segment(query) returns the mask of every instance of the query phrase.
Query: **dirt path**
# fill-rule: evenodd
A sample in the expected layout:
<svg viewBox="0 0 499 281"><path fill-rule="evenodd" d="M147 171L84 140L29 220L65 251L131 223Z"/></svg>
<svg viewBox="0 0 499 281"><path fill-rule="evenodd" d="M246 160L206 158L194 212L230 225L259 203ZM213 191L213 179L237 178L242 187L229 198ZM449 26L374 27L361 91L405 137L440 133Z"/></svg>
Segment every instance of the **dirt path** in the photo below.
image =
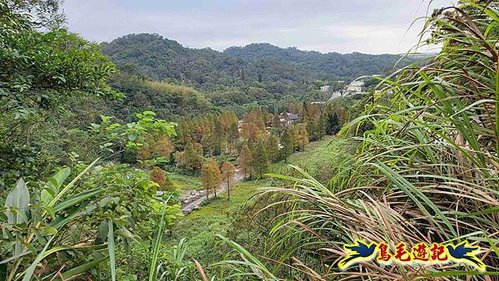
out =
<svg viewBox="0 0 499 281"><path fill-rule="evenodd" d="M192 212L193 211L198 209L205 200L207 200L206 194L206 190L204 190L197 193L193 196L187 197L182 199L182 212L187 214ZM240 168L236 169L235 180L234 178L235 183L239 182L239 181L243 180L244 176ZM219 187L215 193L220 194L227 191L227 186L226 182L223 182ZM214 197L214 193L210 193L208 197L210 198Z"/></svg>

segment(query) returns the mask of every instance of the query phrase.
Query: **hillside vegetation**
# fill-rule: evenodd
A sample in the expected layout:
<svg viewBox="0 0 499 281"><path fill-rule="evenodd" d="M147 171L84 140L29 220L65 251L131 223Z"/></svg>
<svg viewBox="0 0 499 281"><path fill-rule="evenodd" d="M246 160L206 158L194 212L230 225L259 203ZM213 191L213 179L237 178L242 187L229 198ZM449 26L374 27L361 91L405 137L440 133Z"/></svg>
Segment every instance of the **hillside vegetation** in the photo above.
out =
<svg viewBox="0 0 499 281"><path fill-rule="evenodd" d="M338 80L349 81L361 76L388 73L402 66L403 62L397 63L403 56L397 55L370 55L358 53L346 54L333 53L323 54L318 52L302 51L295 48L284 49L268 44L252 44L245 47L231 47L222 52L209 49L192 49L183 46L179 43L156 34L131 34L116 39L108 43L101 43L103 52L125 73L146 77L150 79L189 86L203 91L215 106L231 108L239 112L243 112L243 106L250 104L273 107L280 111L284 110L289 102L298 100L307 102L327 100L331 93L318 91L321 85L332 85L334 90L341 86Z"/></svg>
<svg viewBox="0 0 499 281"><path fill-rule="evenodd" d="M230 47L222 53L244 60L243 61L258 65L265 60L271 63L277 62L306 70L312 74L315 79L334 79L352 80L360 76L381 74L393 71L402 56L389 54L375 55L364 54L356 52L348 54L333 53L322 53L315 51L303 51L294 47L286 48L280 48L267 43L262 43L258 44L252 44L242 47Z"/></svg>
<svg viewBox="0 0 499 281"><path fill-rule="evenodd" d="M105 44L94 44L67 30L57 0L0 0L0 281L59 280L176 280L239 280L243 281L322 280L495 280L499 279L499 7L496 1L462 0L457 7L437 9L427 20L425 45L441 44L441 52L424 61L408 65L385 76L368 79L369 93L328 100L329 93L318 88L329 83L332 90L342 85L337 80L387 71L399 56L307 52L261 44L230 48L223 52L185 48L178 43L153 34L128 35Z"/></svg>
<svg viewBox="0 0 499 281"><path fill-rule="evenodd" d="M238 86L242 84L250 84L254 82L310 82L315 79L322 80L340 79L351 80L363 75L371 75L384 73L392 70L401 56L397 55L371 55L359 53L346 54L334 53L325 54L313 51L302 51L295 48L281 48L268 44L253 44L242 47L231 47L222 52L216 51L208 48L202 49L192 49L183 46L179 43L156 34L130 34L102 44L103 52L107 55L119 66L133 68L140 73L156 80L172 80L184 83L190 83L197 87L204 88L216 88L222 86Z"/></svg>
<svg viewBox="0 0 499 281"><path fill-rule="evenodd" d="M388 78L377 88L381 90L370 98L362 115L351 122L339 134L354 146L353 157L345 158L351 150L340 149L333 152L340 158L332 164L338 172L333 174L327 184L317 180L304 170L298 169L290 175L273 175L283 181L266 190L261 197L275 204L262 206L260 221L273 221L259 234L268 233L269 237L248 252L239 245L229 243L236 253L227 263L233 266L237 276L252 275L254 279L285 280L291 278L307 280L429 280L496 280L499 273L499 174L499 129L499 76L497 43L499 39L499 7L496 2L482 5L464 0L460 8L449 8L436 11L428 23L432 36L430 41L443 43L443 50L427 65L409 67ZM340 262L347 251L345 244L352 245L359 241L385 242L391 254L409 253L409 245L433 245L451 243L465 245L465 240L474 246L466 251L481 250L475 252L478 258L467 264L462 256L459 262L443 263L416 263L416 254L409 256L411 267L398 262L387 264L377 260L358 261L341 271ZM448 244L441 254L448 258L457 255Z"/></svg>

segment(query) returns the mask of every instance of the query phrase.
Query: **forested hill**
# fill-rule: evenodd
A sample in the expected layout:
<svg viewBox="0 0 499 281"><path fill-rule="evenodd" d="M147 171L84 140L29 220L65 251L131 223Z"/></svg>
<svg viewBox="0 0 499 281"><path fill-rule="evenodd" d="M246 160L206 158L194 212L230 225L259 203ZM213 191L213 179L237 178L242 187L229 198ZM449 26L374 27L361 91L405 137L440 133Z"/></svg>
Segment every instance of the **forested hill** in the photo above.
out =
<svg viewBox="0 0 499 281"><path fill-rule="evenodd" d="M303 51L294 47L282 48L266 43L259 43L257 44L251 44L244 47L231 47L225 50L224 54L243 59L245 61L254 63L262 59L268 59L282 63L304 68L311 72L319 73L328 76L334 76L348 80L356 78L363 75L369 75L380 74L392 70L401 56L388 54L378 55L374 55L364 54L356 52L348 54L342 54L335 52L325 54L315 51Z"/></svg>
<svg viewBox="0 0 499 281"><path fill-rule="evenodd" d="M201 89L213 89L225 86L239 86L254 83L292 82L307 84L315 80L334 80L339 79L350 80L362 75L379 74L392 70L400 56L396 55L369 55L357 53L347 54L332 53L324 54L313 51L302 51L295 48L281 48L268 44L253 44L243 47L231 47L222 52L216 51L208 48L202 49L187 48L175 41L164 38L156 34L131 34L116 39L109 43L102 43L103 52L122 68L137 72L155 80L169 80L191 85Z"/></svg>

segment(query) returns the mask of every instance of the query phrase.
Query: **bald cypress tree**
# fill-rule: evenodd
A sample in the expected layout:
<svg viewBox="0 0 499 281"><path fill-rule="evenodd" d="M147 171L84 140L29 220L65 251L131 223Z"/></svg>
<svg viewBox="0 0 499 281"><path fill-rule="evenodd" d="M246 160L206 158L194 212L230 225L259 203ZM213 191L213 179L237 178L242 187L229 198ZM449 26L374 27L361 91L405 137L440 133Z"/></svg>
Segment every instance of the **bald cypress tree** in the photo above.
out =
<svg viewBox="0 0 499 281"><path fill-rule="evenodd" d="M306 126L302 125L298 126L298 147L299 151L304 151L305 147L305 146L309 144L309 137Z"/></svg>
<svg viewBox="0 0 499 281"><path fill-rule="evenodd" d="M321 140L326 134L326 118L324 112L323 112L320 117L318 125L319 135L319 139Z"/></svg>
<svg viewBox="0 0 499 281"><path fill-rule="evenodd" d="M201 177L203 186L205 189L207 198L209 197L210 191L214 193L215 197L217 197L216 191L220 185L222 181L222 175L217 163L214 159L211 159L202 165L202 175Z"/></svg>
<svg viewBox="0 0 499 281"><path fill-rule="evenodd" d="M253 157L252 153L247 144L244 144L241 149L238 160L239 162L239 166L243 172L243 174L244 178L248 178L248 174L250 178L253 173L253 165L252 167L253 161Z"/></svg>
<svg viewBox="0 0 499 281"><path fill-rule="evenodd" d="M229 145L230 149L230 151L234 151L235 149L240 136L239 137L238 119L235 113L233 111L227 114L229 119L228 120L227 137L227 141Z"/></svg>
<svg viewBox="0 0 499 281"><path fill-rule="evenodd" d="M265 141L263 138L260 138L255 146L253 146L253 152L252 150L253 158L253 165L252 165L254 169L256 174L261 178L267 170L269 166L269 160L266 148Z"/></svg>
<svg viewBox="0 0 499 281"><path fill-rule="evenodd" d="M213 132L211 138L212 142L211 144L212 148L211 148L213 156L214 155L219 155L221 154L223 145L225 132L224 129L223 123L220 116L216 116L215 118L214 116L214 123Z"/></svg>
<svg viewBox="0 0 499 281"><path fill-rule="evenodd" d="M279 160L279 139L275 134L271 134L268 138L266 142L266 146L268 158L269 162L273 163Z"/></svg>
<svg viewBox="0 0 499 281"><path fill-rule="evenodd" d="M201 145L197 143L193 143L189 141L185 147L185 151L175 153L175 158L179 167L189 170L193 171L201 168L202 163L203 159L203 150Z"/></svg>

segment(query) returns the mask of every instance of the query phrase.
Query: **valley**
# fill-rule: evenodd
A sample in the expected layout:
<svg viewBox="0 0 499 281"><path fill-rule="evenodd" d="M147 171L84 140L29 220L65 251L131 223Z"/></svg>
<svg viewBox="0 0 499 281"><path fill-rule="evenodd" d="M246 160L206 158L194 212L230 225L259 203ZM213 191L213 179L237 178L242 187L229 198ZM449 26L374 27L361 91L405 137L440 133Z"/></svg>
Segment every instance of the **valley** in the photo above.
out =
<svg viewBox="0 0 499 281"><path fill-rule="evenodd" d="M264 179L248 180L244 181L240 180L234 185L230 201L227 197L227 193L223 191L218 194L217 198L211 197L207 201L203 200L198 209L193 210L181 218L179 222L172 231L172 236L171 245L173 246L182 239L186 239L186 242L189 246L186 253L186 258L193 258L197 259L204 264L209 264L217 260L210 252L212 247L221 241L216 235L227 235L227 232L232 230L233 224L240 212L252 206L257 199L263 188L272 186L272 180L269 176ZM296 152L289 156L287 163L281 162L273 164L269 169L269 173L280 173L290 165L295 165L304 169L312 169L317 161L331 161L329 150L335 141L335 137L327 137L320 141L312 142L305 147L304 151L300 152ZM244 237L243 229L241 229L240 235ZM183 205L183 210L191 204ZM246 242L250 244L251 240Z"/></svg>
<svg viewBox="0 0 499 281"><path fill-rule="evenodd" d="M120 1L0 0L0 281L67 281L71 280L150 281L278 281L373 280L490 281L499 278L499 4L495 1L386 1L314 1L182 1ZM422 28L408 37L399 38L405 24ZM415 9L421 17L413 23Z"/></svg>

